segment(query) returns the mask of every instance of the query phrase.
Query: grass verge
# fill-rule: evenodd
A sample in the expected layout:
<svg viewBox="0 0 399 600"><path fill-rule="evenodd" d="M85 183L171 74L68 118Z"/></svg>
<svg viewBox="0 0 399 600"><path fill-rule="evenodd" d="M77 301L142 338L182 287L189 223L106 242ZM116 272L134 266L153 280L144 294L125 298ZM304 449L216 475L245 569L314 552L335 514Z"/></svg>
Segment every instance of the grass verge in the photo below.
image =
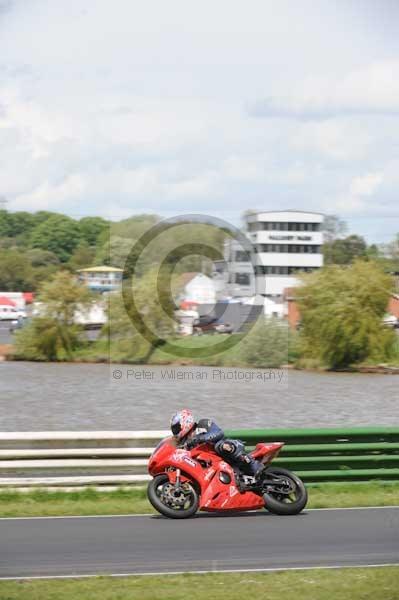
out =
<svg viewBox="0 0 399 600"><path fill-rule="evenodd" d="M59 491L49 491L37 489L29 492L5 491L0 492L0 517L39 516L99 515L145 513L154 512L146 497L146 490L142 488L120 488L114 491L104 492L86 487L86 489L69 492ZM318 484L308 488L309 496L308 508L339 508L359 506L378 506L399 505L399 482L370 482L362 484Z"/></svg>
<svg viewBox="0 0 399 600"><path fill-rule="evenodd" d="M72 600L79 598L86 600L152 600L156 598L160 600L202 600L214 597L224 597L230 600L240 600L250 595L253 600L336 600L398 600L399 567L380 567L376 568L325 569L263 573L247 573L162 576L114 578L106 577L60 580L46 580L0 581L0 597L4 600Z"/></svg>

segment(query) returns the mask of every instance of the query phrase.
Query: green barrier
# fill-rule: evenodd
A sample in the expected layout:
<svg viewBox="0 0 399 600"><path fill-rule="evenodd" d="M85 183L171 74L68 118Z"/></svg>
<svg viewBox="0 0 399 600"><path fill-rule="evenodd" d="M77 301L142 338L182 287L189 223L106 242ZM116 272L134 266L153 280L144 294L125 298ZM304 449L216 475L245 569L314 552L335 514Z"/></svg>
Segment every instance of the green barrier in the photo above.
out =
<svg viewBox="0 0 399 600"><path fill-rule="evenodd" d="M289 468L295 471L311 471L321 469L324 471L330 470L373 469L380 469L399 468L399 456L394 457L383 455L378 457L372 456L358 457L354 456L336 457L316 457L312 458L294 457L284 459L280 458L276 459L274 463L284 467Z"/></svg>
<svg viewBox="0 0 399 600"><path fill-rule="evenodd" d="M316 454L321 456L328 455L334 455L355 454L359 455L364 454L399 454L399 443L380 442L378 443L369 443L321 444L298 445L292 444L283 447L282 452L285 456L291 455L298 456L312 454Z"/></svg>
<svg viewBox="0 0 399 600"><path fill-rule="evenodd" d="M250 448L261 442L281 441L286 443L274 464L293 470L307 482L367 481L377 479L385 481L399 480L399 427L371 427L367 428L296 429L232 430L225 433L228 437L240 439Z"/></svg>
<svg viewBox="0 0 399 600"><path fill-rule="evenodd" d="M379 480L380 481L399 480L399 469L359 469L361 470L312 471L297 471L298 474L306 483L311 482L332 482L363 481Z"/></svg>
<svg viewBox="0 0 399 600"><path fill-rule="evenodd" d="M228 432L228 435L234 438L242 439L249 443L256 443L260 441L285 441L291 443L307 443L363 442L367 443L376 442L399 442L399 427L370 427L368 428L354 428L340 429L336 428L314 429L275 429L253 430L232 430Z"/></svg>

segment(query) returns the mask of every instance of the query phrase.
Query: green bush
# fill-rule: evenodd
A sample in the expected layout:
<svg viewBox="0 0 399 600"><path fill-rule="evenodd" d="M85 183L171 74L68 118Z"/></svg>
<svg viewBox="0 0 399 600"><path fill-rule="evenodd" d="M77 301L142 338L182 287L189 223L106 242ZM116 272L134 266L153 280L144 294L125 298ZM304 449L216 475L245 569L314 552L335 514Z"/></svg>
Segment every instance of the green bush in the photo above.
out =
<svg viewBox="0 0 399 600"><path fill-rule="evenodd" d="M249 334L244 338L238 351L240 357L245 364L255 367L278 367L288 362L289 346L289 331L286 322L261 317L258 321Z"/></svg>

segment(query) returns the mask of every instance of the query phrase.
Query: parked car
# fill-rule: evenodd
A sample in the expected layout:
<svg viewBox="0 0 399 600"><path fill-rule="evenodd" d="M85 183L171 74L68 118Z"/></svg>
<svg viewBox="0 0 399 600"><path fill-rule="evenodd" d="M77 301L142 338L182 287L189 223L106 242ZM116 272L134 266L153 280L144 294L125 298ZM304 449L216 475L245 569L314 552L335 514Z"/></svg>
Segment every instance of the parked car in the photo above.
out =
<svg viewBox="0 0 399 600"><path fill-rule="evenodd" d="M224 323L219 319L213 316L203 315L194 321L193 328L193 333L198 335L202 335L204 333L232 333L233 329L232 325L228 323Z"/></svg>
<svg viewBox="0 0 399 600"><path fill-rule="evenodd" d="M25 318L26 316L26 312L18 309L14 307L6 305L2 305L4 306L0 306L0 321L12 321L17 320L20 318Z"/></svg>
<svg viewBox="0 0 399 600"><path fill-rule="evenodd" d="M383 324L389 327L396 328L398 328L399 326L399 322L397 318L393 315L389 314L386 314L383 319Z"/></svg>
<svg viewBox="0 0 399 600"><path fill-rule="evenodd" d="M201 335L204 333L215 333L216 329L215 328L218 322L218 318L207 315L201 315L199 318L194 320L193 327L193 334Z"/></svg>
<svg viewBox="0 0 399 600"><path fill-rule="evenodd" d="M234 330L233 326L229 323L220 322L220 323L215 326L216 331L220 334L232 334Z"/></svg>

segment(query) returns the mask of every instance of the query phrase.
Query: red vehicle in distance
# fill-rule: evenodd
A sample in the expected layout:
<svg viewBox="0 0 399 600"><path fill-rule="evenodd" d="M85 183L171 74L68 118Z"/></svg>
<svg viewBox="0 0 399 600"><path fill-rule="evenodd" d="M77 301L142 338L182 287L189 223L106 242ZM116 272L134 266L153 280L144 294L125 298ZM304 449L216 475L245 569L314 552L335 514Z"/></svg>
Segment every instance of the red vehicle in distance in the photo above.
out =
<svg viewBox="0 0 399 600"><path fill-rule="evenodd" d="M260 480L242 473L230 465L215 453L211 444L202 444L189 451L178 445L172 436L161 441L155 449L149 461L148 470L153 479L149 483L147 492L150 503L157 511L170 518L187 518L192 516L198 511L247 511L265 508L270 512L282 515L294 515L302 511L307 502L307 491L299 477L287 470L280 467L268 466L278 454L283 446L284 442L259 443L250 454L266 465Z"/></svg>

